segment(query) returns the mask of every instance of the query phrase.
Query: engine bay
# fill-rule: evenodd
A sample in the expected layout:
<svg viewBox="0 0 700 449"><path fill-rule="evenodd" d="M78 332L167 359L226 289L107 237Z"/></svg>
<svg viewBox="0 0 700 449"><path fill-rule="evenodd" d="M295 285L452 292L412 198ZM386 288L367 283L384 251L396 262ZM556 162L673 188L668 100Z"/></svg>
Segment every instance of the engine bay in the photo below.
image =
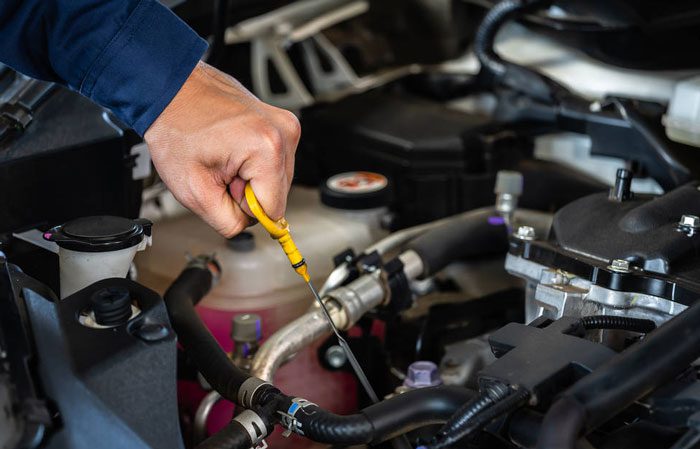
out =
<svg viewBox="0 0 700 449"><path fill-rule="evenodd" d="M309 286L318 287L318 302L298 274L289 250L259 222L227 240L177 202L154 170L146 143L113 115L74 92L0 66L0 449L68 448L283 449L287 448L656 449L700 449L700 148L700 62L690 51L700 28L700 8L692 2L575 1L465 0L303 0L252 2L174 2L173 10L203 36L211 36L209 62L240 80L262 100L296 113L303 129L284 226L308 266Z"/></svg>

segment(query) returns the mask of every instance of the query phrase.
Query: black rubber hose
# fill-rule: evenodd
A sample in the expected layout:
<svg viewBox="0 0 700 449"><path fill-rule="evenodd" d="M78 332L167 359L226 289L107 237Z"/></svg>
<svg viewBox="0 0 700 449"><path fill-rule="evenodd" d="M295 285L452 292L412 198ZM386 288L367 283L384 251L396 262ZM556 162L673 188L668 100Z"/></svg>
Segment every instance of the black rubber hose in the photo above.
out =
<svg viewBox="0 0 700 449"><path fill-rule="evenodd" d="M253 445L247 432L239 422L232 421L219 431L196 446L195 449L250 449Z"/></svg>
<svg viewBox="0 0 700 449"><path fill-rule="evenodd" d="M196 262L188 266L173 283L164 295L164 300L167 308L171 323L180 343L203 376L213 389L230 401L237 402L239 387L251 376L235 366L203 323L197 314L194 307L208 292L212 286L213 274L206 263Z"/></svg>
<svg viewBox="0 0 700 449"><path fill-rule="evenodd" d="M611 330L622 330L646 334L656 329L656 325L654 321L651 320L619 316L603 315L597 315L595 316L589 316L581 318L581 325L588 330L600 329Z"/></svg>
<svg viewBox="0 0 700 449"><path fill-rule="evenodd" d="M491 8L484 17L476 31L473 44L473 50L483 69L487 70L492 74L496 76L503 76L506 72L506 66L500 57L495 54L494 47L495 38L503 24L520 14L526 2L522 0L502 0Z"/></svg>
<svg viewBox="0 0 700 449"><path fill-rule="evenodd" d="M546 0L502 0L492 7L485 16L476 31L473 46L475 55L481 64L482 72L519 91L527 93L534 98L551 101L554 94L567 91L560 86L530 69L504 61L494 52L494 43L497 34L504 24L532 10L546 6L552 1Z"/></svg>
<svg viewBox="0 0 700 449"><path fill-rule="evenodd" d="M518 389L509 393L509 394L485 409L480 413L474 416L468 423L449 435L445 435L443 439L434 444L425 447L425 449L443 449L453 445L462 439L482 429L493 421L513 411L526 403L530 395L528 391L524 389Z"/></svg>
<svg viewBox="0 0 700 449"><path fill-rule="evenodd" d="M442 386L413 390L399 395L368 407L356 415L341 416L330 413L314 405L305 406L294 415L305 437L317 442L342 445L376 444L386 441L421 427L443 423L463 404L471 399L475 393L464 388L451 386Z"/></svg>
<svg viewBox="0 0 700 449"><path fill-rule="evenodd" d="M464 215L458 219L452 220L425 233L408 244L406 248L414 250L420 257L424 266L422 278L435 274L450 263L463 258L498 253L506 253L508 246L508 234L505 224L498 217L494 210L482 209Z"/></svg>
<svg viewBox="0 0 700 449"><path fill-rule="evenodd" d="M569 397L564 397L553 404L546 415L542 423L541 430L537 443L537 448L564 449L573 449L586 420L586 412L584 407L574 399Z"/></svg>
<svg viewBox="0 0 700 449"><path fill-rule="evenodd" d="M581 432L591 430L613 417L633 403L674 378L700 356L700 302L697 302L650 334L643 340L625 350L569 388L552 407L546 415L538 444L538 449L571 449ZM569 417L563 429L561 424L562 416Z"/></svg>
<svg viewBox="0 0 700 449"><path fill-rule="evenodd" d="M462 406L447 422L438 432L435 438L435 443L461 431L461 429L466 428L474 417L481 413L487 408L504 398L509 392L508 386L500 384L494 384L486 387L484 391L476 397Z"/></svg>

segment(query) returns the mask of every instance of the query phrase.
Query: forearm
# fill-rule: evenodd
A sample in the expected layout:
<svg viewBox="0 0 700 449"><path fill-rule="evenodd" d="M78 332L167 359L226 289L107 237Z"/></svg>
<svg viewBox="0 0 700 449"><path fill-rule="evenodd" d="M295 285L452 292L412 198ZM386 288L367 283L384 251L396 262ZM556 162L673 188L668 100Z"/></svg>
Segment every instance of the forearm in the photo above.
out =
<svg viewBox="0 0 700 449"><path fill-rule="evenodd" d="M122 120L142 135L176 94L206 49L206 43L178 18L155 0L1 0L0 5L0 60L28 75L62 83L78 91L111 110Z"/></svg>

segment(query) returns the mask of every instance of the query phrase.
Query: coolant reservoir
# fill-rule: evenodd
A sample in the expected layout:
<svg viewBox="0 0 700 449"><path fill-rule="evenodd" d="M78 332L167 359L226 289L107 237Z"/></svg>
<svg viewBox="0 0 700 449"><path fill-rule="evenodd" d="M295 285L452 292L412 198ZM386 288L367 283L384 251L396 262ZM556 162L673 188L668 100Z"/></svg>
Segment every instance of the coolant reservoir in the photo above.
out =
<svg viewBox="0 0 700 449"><path fill-rule="evenodd" d="M228 241L192 214L154 223L156 238L150 251L140 254L136 261L140 283L162 293L182 270L186 254L215 253L222 267L222 279L198 305L198 312L224 349L229 352L232 348L230 333L233 316L245 313L256 313L262 317L263 340L281 327L304 313L312 303L313 299L306 285L291 267L279 244L260 226L253 226L242 235ZM386 187L386 179L380 176L367 188L365 174L347 174L344 182L333 181L336 188L324 187L324 201L334 207L323 204L317 189L294 186L290 192L286 214L294 240L307 262L312 279L319 287L334 267L333 256L350 248L359 252L385 235L379 223L386 212L379 195ZM299 352L293 361L280 369L274 380L275 384L285 392L304 397L338 413L353 412L356 402L354 384L349 373L329 372L319 365L315 346ZM230 413L225 412L212 415L213 431L230 420ZM300 440L293 439L276 441L275 447L300 447ZM344 186L348 183L358 198L366 198L365 202L348 200L351 193Z"/></svg>
<svg viewBox="0 0 700 449"><path fill-rule="evenodd" d="M121 217L107 216L90 216L76 219L55 227L43 234L44 239L57 243L59 248L60 294L64 298L102 279L126 276L136 253L145 249L151 242L151 222L147 220L133 220Z"/></svg>
<svg viewBox="0 0 700 449"><path fill-rule="evenodd" d="M263 312L262 316L268 333L300 315L312 303L308 288L290 266L288 260L277 242L271 238L261 226L253 226L242 235L227 241L196 216L191 214L155 223L157 237L149 251L138 256L136 261L140 283L163 293L183 268L186 254L214 253L221 264L223 277L199 306L202 316L209 320L219 321L224 328L214 335L229 349L228 339L231 316L218 316L217 312ZM349 248L360 251L386 234L380 227L380 220L386 210L381 207L359 210L342 209L322 205L318 190L304 187L294 187L290 193L286 215L294 240L307 261L312 279L319 286L333 268L333 256Z"/></svg>

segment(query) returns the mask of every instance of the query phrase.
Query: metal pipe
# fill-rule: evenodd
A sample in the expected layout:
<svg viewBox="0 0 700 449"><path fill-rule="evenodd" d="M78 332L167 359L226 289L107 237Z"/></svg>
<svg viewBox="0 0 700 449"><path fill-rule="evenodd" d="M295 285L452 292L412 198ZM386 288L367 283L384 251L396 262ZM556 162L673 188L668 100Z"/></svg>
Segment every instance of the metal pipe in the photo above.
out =
<svg viewBox="0 0 700 449"><path fill-rule="evenodd" d="M305 314L278 330L262 345L252 361L251 375L267 381L272 381L275 373L280 366L287 361L295 354L318 339L331 333L331 329L321 309L312 309ZM386 295L381 279L376 274L369 274L361 277L344 287L339 288L331 292L324 300L329 313L336 327L342 330L346 330L353 326L366 312L381 304Z"/></svg>
<svg viewBox="0 0 700 449"><path fill-rule="evenodd" d="M307 313L279 330L264 343L253 360L251 372L253 376L271 382L277 369L299 351L321 337L330 334L331 330L324 318L323 313L319 308L313 307ZM329 292L325 292L324 297L332 318L338 328L344 330L348 329L367 312L383 303L386 297L383 285L375 273L365 275L343 287L337 287ZM377 251L384 254L402 246L416 237L447 222L463 219L467 216L477 216L488 211L494 211L493 207L474 210L448 218L400 231L367 248L367 252ZM523 222L530 224L542 235L546 235L551 225L552 215L547 213L522 209L515 212L515 223ZM423 272L422 260L414 251L408 250L398 256L404 264L404 273L409 280L414 279Z"/></svg>
<svg viewBox="0 0 700 449"><path fill-rule="evenodd" d="M196 411L193 429L193 437L196 445L207 438L207 424L209 416L214 407L223 397L215 390L211 390L204 398L199 405Z"/></svg>

